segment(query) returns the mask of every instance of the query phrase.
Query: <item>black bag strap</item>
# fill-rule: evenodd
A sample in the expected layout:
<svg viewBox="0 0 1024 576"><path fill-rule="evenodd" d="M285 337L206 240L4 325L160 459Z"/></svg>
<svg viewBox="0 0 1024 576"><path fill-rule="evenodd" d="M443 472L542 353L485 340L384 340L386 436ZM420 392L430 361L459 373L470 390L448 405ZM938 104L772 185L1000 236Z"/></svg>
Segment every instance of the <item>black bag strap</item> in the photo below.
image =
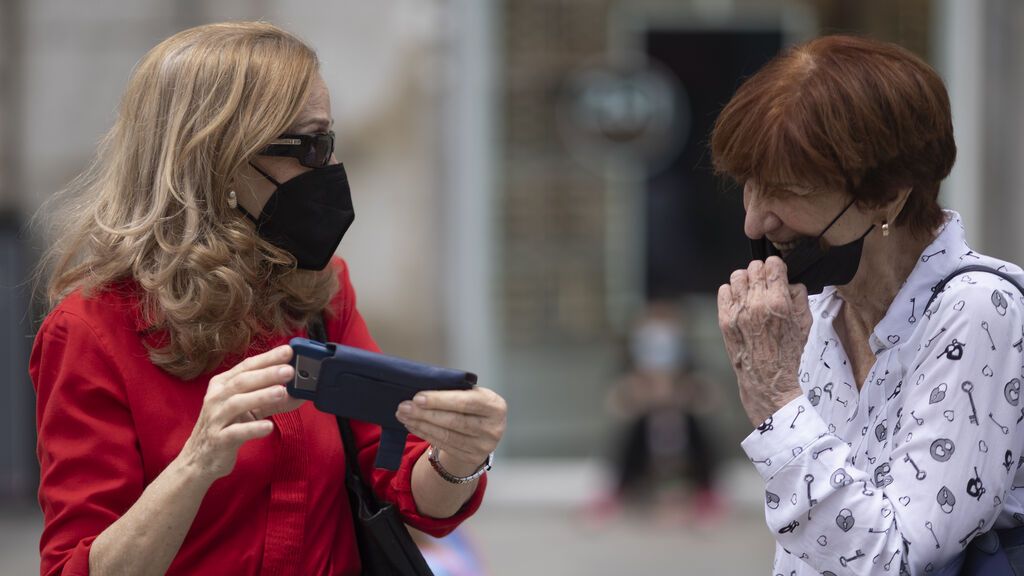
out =
<svg viewBox="0 0 1024 576"><path fill-rule="evenodd" d="M361 509L355 512L372 515L382 508L373 491L364 481L361 475L357 457L357 450L349 423L347 418L337 417L338 425L342 439L346 460L346 484L359 499Z"/></svg>
<svg viewBox="0 0 1024 576"><path fill-rule="evenodd" d="M311 317L307 324L307 334L309 339L322 343L327 343L328 340L326 330L325 320L322 312Z"/></svg>
<svg viewBox="0 0 1024 576"><path fill-rule="evenodd" d="M336 417L346 460L345 479L364 575L381 576L434 576L430 568L393 505L379 501L371 488L363 479L360 473L354 436L347 418ZM311 318L307 326L307 336L311 339L326 343L327 339L325 320L322 313Z"/></svg>
<svg viewBox="0 0 1024 576"><path fill-rule="evenodd" d="M368 510L371 514L381 508L373 492L361 477L357 456L357 450L352 431L347 418L337 417L337 421L344 449L346 460L346 483L363 504L370 506L373 510ZM323 343L327 343L326 324L322 311L310 319L307 325L307 334L310 339ZM358 513L363 510L353 510Z"/></svg>
<svg viewBox="0 0 1024 576"><path fill-rule="evenodd" d="M971 272L982 272L994 274L1004 279L1017 289L1024 296L1024 287L1010 275L1004 271L982 265L970 265L958 269L947 276L932 288L932 295L928 301L924 309L928 310L936 298L945 288L950 281L957 276Z"/></svg>

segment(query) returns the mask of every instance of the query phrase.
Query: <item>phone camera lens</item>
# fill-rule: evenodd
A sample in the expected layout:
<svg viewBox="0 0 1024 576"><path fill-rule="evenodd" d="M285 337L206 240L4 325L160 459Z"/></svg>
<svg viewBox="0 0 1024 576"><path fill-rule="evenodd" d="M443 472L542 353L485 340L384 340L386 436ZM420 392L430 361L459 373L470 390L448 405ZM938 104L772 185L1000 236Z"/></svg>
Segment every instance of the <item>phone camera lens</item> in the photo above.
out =
<svg viewBox="0 0 1024 576"><path fill-rule="evenodd" d="M308 379L310 376L309 372L305 370L300 370L299 373L300 377L304 379Z"/></svg>

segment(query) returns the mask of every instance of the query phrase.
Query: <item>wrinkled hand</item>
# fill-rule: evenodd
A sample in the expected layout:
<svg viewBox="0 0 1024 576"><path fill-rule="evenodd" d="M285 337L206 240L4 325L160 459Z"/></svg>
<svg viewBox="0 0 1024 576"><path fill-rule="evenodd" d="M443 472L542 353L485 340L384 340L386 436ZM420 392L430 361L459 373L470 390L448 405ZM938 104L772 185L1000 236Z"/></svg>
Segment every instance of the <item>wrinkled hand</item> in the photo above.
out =
<svg viewBox="0 0 1024 576"><path fill-rule="evenodd" d="M780 408L801 394L797 375L801 356L807 340L812 319L809 309L807 292L803 285L788 285L786 265L778 256L771 256L766 262L752 261L747 269L733 272L729 284L720 287L718 295L719 325L723 334L725 345L738 381L740 397L749 418L754 425L758 425Z"/></svg>
<svg viewBox="0 0 1024 576"><path fill-rule="evenodd" d="M293 353L289 345L278 347L263 354L247 358L229 370L211 377L199 416L191 434L179 456L185 464L194 468L203 477L211 481L229 474L234 467L239 448L246 442L269 435L273 429L272 421L264 419L272 415L290 411L299 407L305 400L291 398L283 385L292 378L293 369L288 363Z"/></svg>
<svg viewBox="0 0 1024 576"><path fill-rule="evenodd" d="M417 393L413 400L401 403L396 414L397 419L412 433L428 442L441 451L442 463L449 472L461 476L469 475L479 468L498 445L506 429L507 407L505 400L491 389L475 387L469 390L449 391L427 391Z"/></svg>

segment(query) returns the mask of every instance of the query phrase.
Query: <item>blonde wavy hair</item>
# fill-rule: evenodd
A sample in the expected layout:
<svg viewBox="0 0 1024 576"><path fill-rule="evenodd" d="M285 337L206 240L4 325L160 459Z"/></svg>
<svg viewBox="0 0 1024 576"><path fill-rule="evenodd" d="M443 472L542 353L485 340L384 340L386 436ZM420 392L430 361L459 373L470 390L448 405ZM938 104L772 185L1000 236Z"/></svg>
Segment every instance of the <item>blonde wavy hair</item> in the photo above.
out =
<svg viewBox="0 0 1024 576"><path fill-rule="evenodd" d="M151 362L177 377L189 379L218 367L228 355L241 354L261 338L294 329L325 308L339 286L331 266L320 272L297 270L295 258L258 237L251 223L228 205L227 195L240 170L254 155L293 123L305 104L319 66L315 52L295 36L262 21L204 25L180 32L154 47L137 66L124 93L115 124L102 141L92 165L44 206L41 214L54 214L49 225L54 242L39 265L50 307L79 288L89 295L129 278L142 288L142 313L151 333L160 333L160 345L148 345Z"/></svg>

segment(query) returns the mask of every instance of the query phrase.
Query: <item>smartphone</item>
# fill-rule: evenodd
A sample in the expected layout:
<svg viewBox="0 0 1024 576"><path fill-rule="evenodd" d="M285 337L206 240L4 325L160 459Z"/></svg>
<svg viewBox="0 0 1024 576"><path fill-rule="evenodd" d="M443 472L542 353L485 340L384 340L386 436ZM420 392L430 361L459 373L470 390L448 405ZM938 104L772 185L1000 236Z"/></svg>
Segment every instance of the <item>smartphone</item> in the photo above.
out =
<svg viewBox="0 0 1024 576"><path fill-rule="evenodd" d="M394 415L399 403L413 398L417 392L427 390L462 390L472 388L478 382L475 374L460 370L436 366L333 343L323 343L303 338L293 338L290 342L294 352L291 363L295 369L293 380L287 385L288 393L295 397L313 400L317 408L325 412L393 427L401 427Z"/></svg>
<svg viewBox="0 0 1024 576"><path fill-rule="evenodd" d="M334 344L327 344L303 338L293 338L289 343L293 350L293 356L290 363L294 369L294 375L292 380L287 386L288 393L294 397L315 400L322 361L334 355L335 349Z"/></svg>
<svg viewBox="0 0 1024 576"><path fill-rule="evenodd" d="M303 338L294 338L289 342L294 352L291 363L295 369L294 379L287 385L288 392L294 397L312 400L318 410L341 417L377 424L381 427L381 436L376 459L377 467L395 470L399 468L408 429L395 417L399 404L412 399L418 392L425 390L466 390L476 385L477 376L469 372L426 364L333 343L323 343Z"/></svg>

